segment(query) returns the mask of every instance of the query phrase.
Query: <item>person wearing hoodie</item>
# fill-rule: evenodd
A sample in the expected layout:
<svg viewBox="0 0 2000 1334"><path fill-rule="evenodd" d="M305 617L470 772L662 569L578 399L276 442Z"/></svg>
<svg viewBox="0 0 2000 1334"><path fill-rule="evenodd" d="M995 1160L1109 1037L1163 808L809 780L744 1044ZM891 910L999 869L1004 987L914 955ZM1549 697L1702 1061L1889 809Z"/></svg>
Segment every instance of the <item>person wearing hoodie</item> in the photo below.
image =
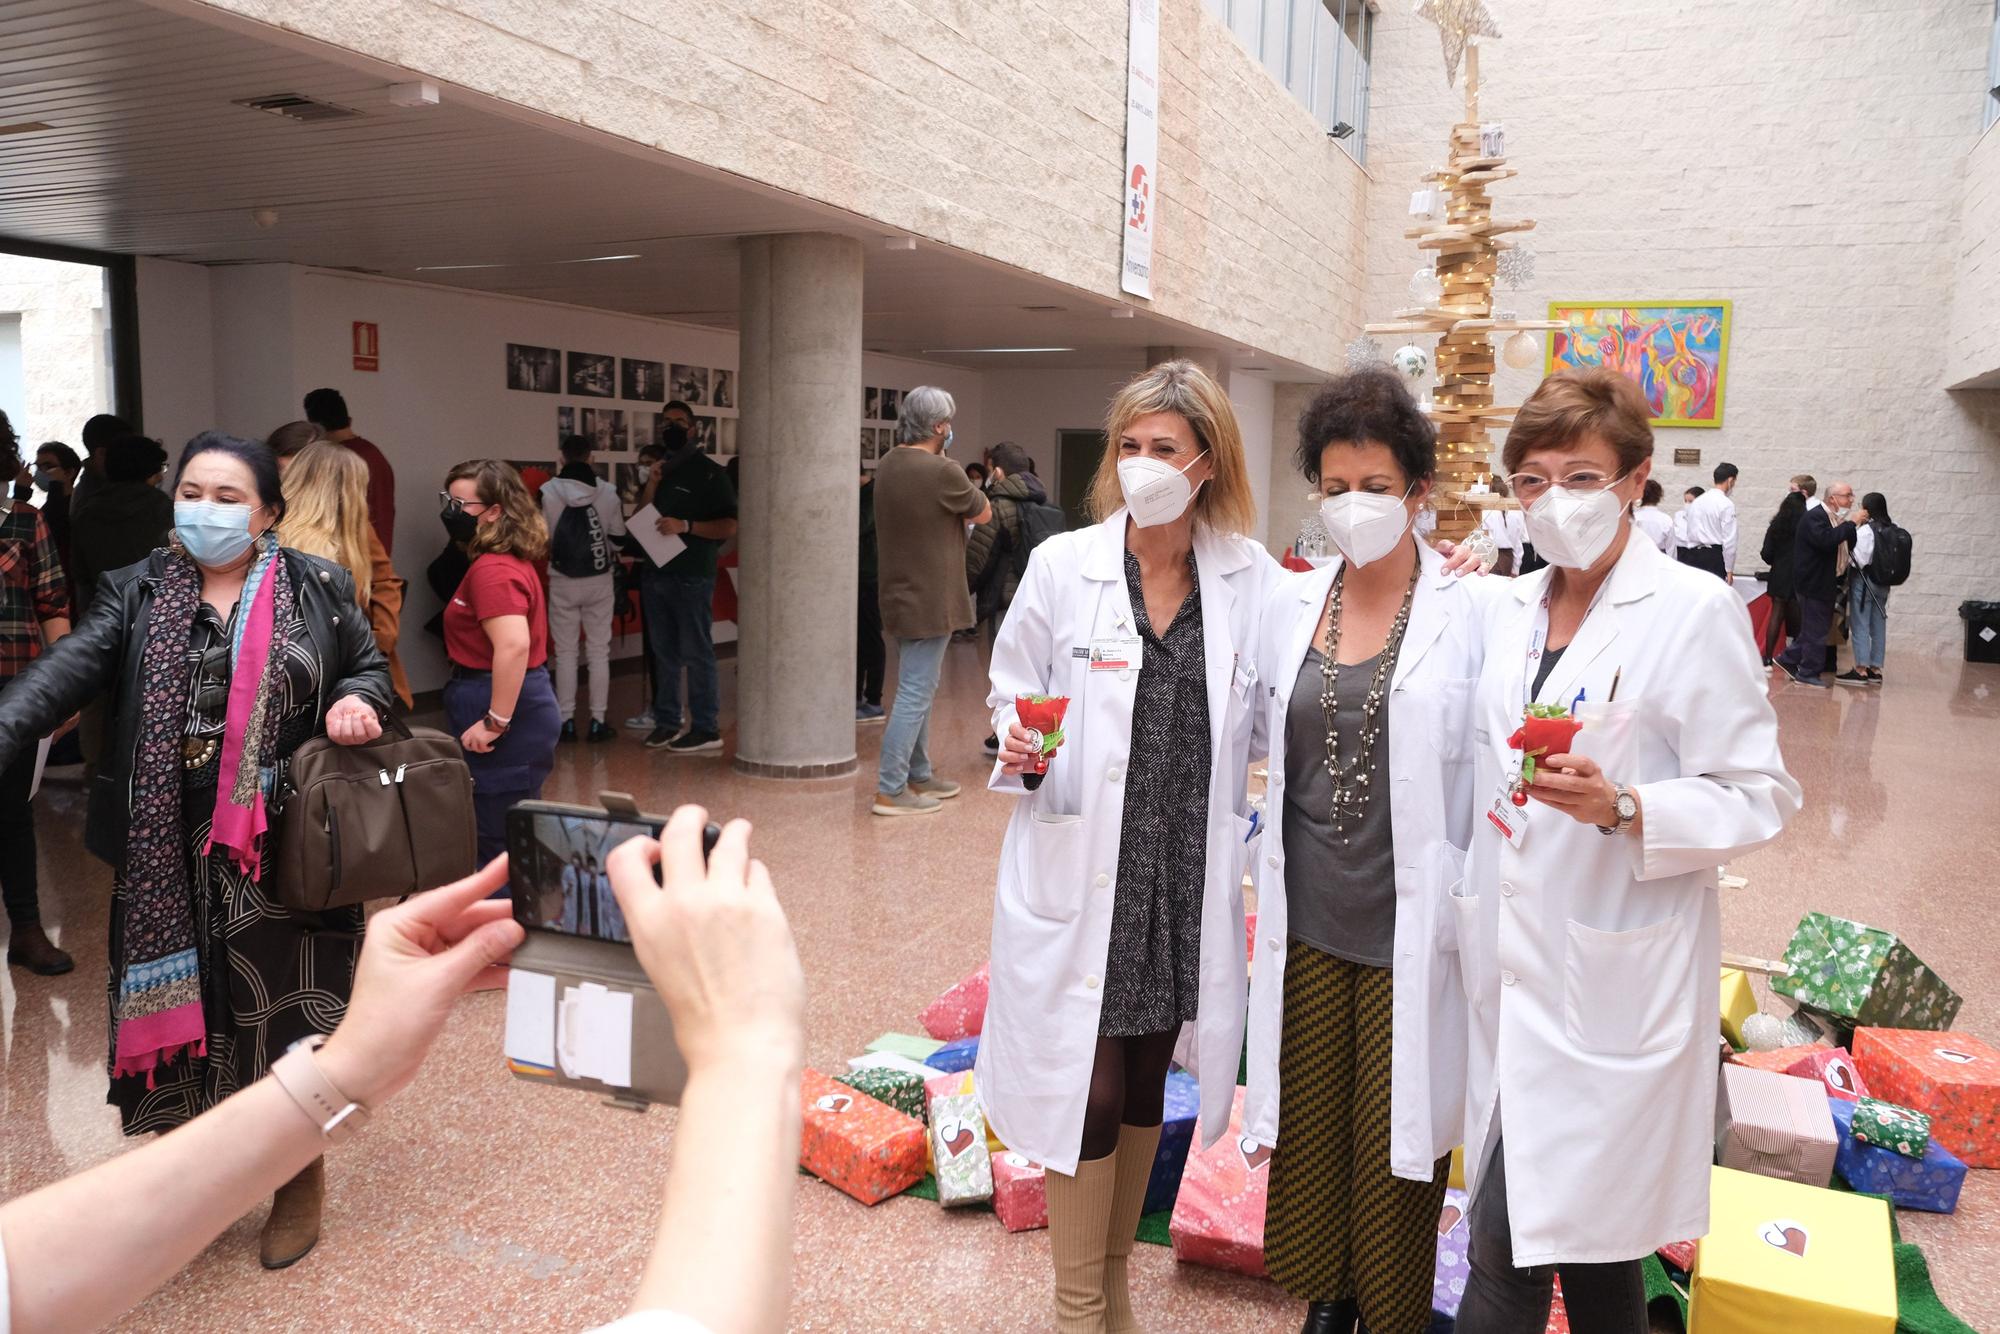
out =
<svg viewBox="0 0 2000 1334"><path fill-rule="evenodd" d="M990 623L995 634L1013 600L1028 561L1029 547L1023 524L1022 504L1048 504L1046 491L1026 450L1012 441L1002 441L989 450L986 489L991 505L991 519L973 529L967 540L967 572L980 624ZM998 735L989 735L983 747L989 756L998 755Z"/></svg>
<svg viewBox="0 0 2000 1334"><path fill-rule="evenodd" d="M627 534L618 492L593 469L591 438L572 433L560 445L563 466L557 476L542 486L541 506L551 537L548 604L557 701L562 722L561 740L572 743L579 738L575 721L579 628L588 654L591 720L587 736L592 743L610 740L616 735L606 722L609 688L610 644L616 599L615 548L612 541Z"/></svg>
<svg viewBox="0 0 2000 1334"><path fill-rule="evenodd" d="M157 441L129 434L102 446L103 471L89 505L80 510L73 506L71 517L71 550L79 616L90 605L101 576L146 558L154 549L165 544L167 533L173 526L173 500L155 484L166 464L166 451Z"/></svg>

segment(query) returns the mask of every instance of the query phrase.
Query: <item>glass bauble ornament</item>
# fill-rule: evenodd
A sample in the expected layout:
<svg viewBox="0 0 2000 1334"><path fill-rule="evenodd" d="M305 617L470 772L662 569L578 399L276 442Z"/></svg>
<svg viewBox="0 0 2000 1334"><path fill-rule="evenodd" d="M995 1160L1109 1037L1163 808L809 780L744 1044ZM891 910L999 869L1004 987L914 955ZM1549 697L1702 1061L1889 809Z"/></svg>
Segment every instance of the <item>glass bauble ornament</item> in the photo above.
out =
<svg viewBox="0 0 2000 1334"><path fill-rule="evenodd" d="M1514 333L1504 344L1502 350L1502 359L1509 367L1525 370L1534 367L1541 359L1541 349L1538 342L1530 332L1523 330Z"/></svg>
<svg viewBox="0 0 2000 1334"><path fill-rule="evenodd" d="M1440 303L1443 295L1442 284L1434 268L1429 266L1416 270L1408 285L1409 295L1416 305L1427 309L1435 307Z"/></svg>
<svg viewBox="0 0 2000 1334"><path fill-rule="evenodd" d="M1414 344L1405 344L1391 355L1391 366L1400 374L1412 381L1426 379L1430 372L1430 357L1424 349Z"/></svg>

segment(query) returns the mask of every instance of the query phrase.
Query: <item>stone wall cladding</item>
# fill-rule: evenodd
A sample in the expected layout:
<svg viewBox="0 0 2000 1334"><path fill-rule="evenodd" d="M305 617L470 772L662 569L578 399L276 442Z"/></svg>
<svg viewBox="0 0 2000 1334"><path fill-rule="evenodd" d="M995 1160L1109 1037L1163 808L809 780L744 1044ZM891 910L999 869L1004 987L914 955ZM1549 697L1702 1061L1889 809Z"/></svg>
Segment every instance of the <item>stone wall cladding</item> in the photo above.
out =
<svg viewBox="0 0 2000 1334"><path fill-rule="evenodd" d="M1988 128L1967 161L1958 250L1946 384L1959 384L1981 376L1990 387L2000 387L2000 122Z"/></svg>
<svg viewBox="0 0 2000 1334"><path fill-rule="evenodd" d="M1126 75L1126 7L1113 1L872 0L843 6L818 0L579 0L557 5L534 0L205 0L208 5L420 72L549 116L589 126L1113 299L1118 296ZM1161 194L1152 310L1216 336L1326 370L1336 365L1339 331L1358 318L1365 175L1197 0L1162 0Z"/></svg>
<svg viewBox="0 0 2000 1334"><path fill-rule="evenodd" d="M1749 568L1789 476L1802 471L1883 492L1915 539L1916 573L1890 600L1889 652L1958 655L1960 599L2000 597L2000 394L1948 391L1954 285L1964 272L1960 237L1981 228L1987 293L1955 359L2000 363L2000 300L1992 133L1979 155L1988 203L1975 219L1963 176L1978 130L1991 0L1860 0L1835 7L1797 0L1746 6L1722 0L1635 0L1612 8L1546 0L1512 0L1499 20L1505 38L1484 48L1484 119L1504 123L1514 179L1495 185L1496 213L1539 219L1523 240L1539 257L1533 286L1500 299L1526 317L1543 314L1550 299L1725 297L1735 302L1722 429L1658 431L1656 471L1677 509L1680 489L1726 458L1744 469L1736 496ZM1400 4L1383 6L1376 29L1370 122L1369 317L1403 306L1419 254L1401 235L1415 178L1443 159L1446 132L1462 108L1462 90L1446 90L1436 31ZM1517 403L1538 381L1539 373L1504 373L1497 393ZM1701 448L1701 469L1672 467L1673 447Z"/></svg>
<svg viewBox="0 0 2000 1334"><path fill-rule="evenodd" d="M106 362L103 271L96 267L0 253L0 313L19 315L25 409L10 423L20 438L25 462L32 465L36 448L45 441L62 441L81 452L80 432L85 419L109 408ZM0 484L11 485L13 479L7 476Z"/></svg>

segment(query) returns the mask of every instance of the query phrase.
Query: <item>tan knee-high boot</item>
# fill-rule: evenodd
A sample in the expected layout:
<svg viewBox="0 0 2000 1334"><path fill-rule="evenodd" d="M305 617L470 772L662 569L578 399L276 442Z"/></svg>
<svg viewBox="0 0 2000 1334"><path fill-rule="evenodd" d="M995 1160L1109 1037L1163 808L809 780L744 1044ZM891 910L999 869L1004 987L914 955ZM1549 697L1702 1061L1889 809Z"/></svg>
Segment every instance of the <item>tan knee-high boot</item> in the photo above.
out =
<svg viewBox="0 0 2000 1334"><path fill-rule="evenodd" d="M1131 1310L1127 1268L1162 1130L1160 1125L1145 1127L1122 1125L1116 1154L1113 1198L1107 1224L1106 1255L1103 1287L1106 1304L1106 1328L1110 1334L1136 1334L1140 1329Z"/></svg>
<svg viewBox="0 0 2000 1334"><path fill-rule="evenodd" d="M272 1210L265 1223L260 1240L260 1262L264 1268L273 1270L285 1268L301 1259L313 1249L319 1239L325 1187L324 1160L321 1156L276 1192Z"/></svg>
<svg viewBox="0 0 2000 1334"><path fill-rule="evenodd" d="M1080 1162L1073 1177L1051 1170L1046 1175L1050 1235L1055 1271L1056 1323L1059 1334L1103 1334L1106 1328L1103 1287L1108 1219L1113 1205L1116 1154L1104 1158Z"/></svg>

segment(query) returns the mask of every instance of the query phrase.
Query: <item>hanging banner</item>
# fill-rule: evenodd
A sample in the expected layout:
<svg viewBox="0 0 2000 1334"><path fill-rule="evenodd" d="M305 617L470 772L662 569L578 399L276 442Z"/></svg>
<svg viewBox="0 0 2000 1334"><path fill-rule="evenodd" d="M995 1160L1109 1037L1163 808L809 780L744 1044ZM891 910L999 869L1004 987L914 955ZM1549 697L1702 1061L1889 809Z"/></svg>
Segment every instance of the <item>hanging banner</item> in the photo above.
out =
<svg viewBox="0 0 2000 1334"><path fill-rule="evenodd" d="M1158 0L1129 0L1128 57L1128 94L1121 290L1149 300L1157 193L1159 70L1159 33Z"/></svg>

